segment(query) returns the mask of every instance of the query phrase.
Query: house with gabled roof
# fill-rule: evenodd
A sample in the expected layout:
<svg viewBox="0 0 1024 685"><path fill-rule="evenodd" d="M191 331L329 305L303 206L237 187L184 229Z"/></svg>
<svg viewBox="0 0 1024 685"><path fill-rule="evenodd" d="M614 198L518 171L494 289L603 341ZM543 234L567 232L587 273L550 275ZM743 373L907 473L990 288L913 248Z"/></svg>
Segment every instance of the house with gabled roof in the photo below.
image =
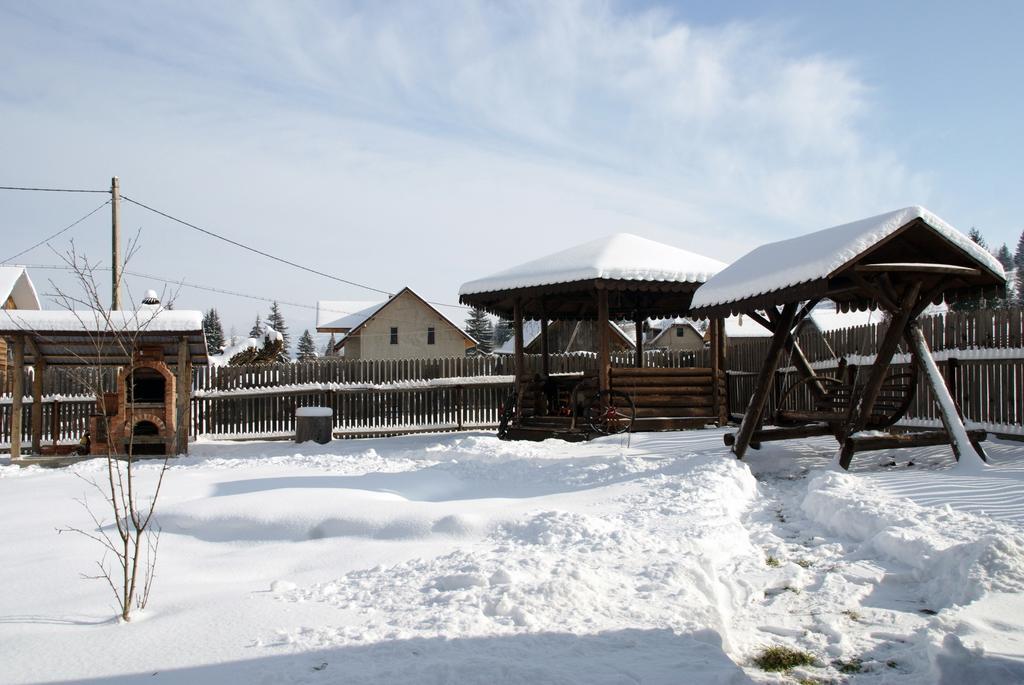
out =
<svg viewBox="0 0 1024 685"><path fill-rule="evenodd" d="M340 336L335 346L335 353L343 354L346 359L379 360L392 359L424 359L461 356L478 344L457 323L407 287L385 301L348 301L322 300L317 302L317 332Z"/></svg>
<svg viewBox="0 0 1024 685"><path fill-rule="evenodd" d="M651 322L649 326L650 339L645 344L650 349L658 349L692 351L702 350L705 346L705 335L699 330L694 322L687 318L677 318Z"/></svg>

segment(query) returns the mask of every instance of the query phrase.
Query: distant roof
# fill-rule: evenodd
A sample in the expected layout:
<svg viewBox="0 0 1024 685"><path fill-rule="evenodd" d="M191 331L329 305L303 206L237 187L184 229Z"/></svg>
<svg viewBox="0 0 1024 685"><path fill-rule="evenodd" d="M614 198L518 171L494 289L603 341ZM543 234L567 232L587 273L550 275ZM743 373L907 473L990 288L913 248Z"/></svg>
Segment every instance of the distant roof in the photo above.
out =
<svg viewBox="0 0 1024 685"><path fill-rule="evenodd" d="M376 313L389 300L373 301L344 301L322 300L317 302L316 328L322 332L344 332L360 325Z"/></svg>
<svg viewBox="0 0 1024 685"><path fill-rule="evenodd" d="M460 295L598 279L701 283L726 266L723 262L676 247L627 233L619 233L560 251L464 284L460 289Z"/></svg>
<svg viewBox="0 0 1024 685"><path fill-rule="evenodd" d="M39 310L41 306L38 295L25 267L17 266L0 266L0 308L4 305L11 297L18 310Z"/></svg>
<svg viewBox="0 0 1024 685"><path fill-rule="evenodd" d="M140 344L163 344L165 357L175 361L178 341L187 337L191 360L195 363L207 363L207 354L205 336L202 324L203 313L199 311L170 310L155 306L144 306L138 310L97 311L89 310L72 311L0 310L0 335L25 334L31 338L49 364L59 364L85 366L96 364L121 365L127 362L124 352L116 342L118 335L134 335ZM30 345L26 353L26 360L31 362L34 358Z"/></svg>
<svg viewBox="0 0 1024 685"><path fill-rule="evenodd" d="M828 279L902 229L918 224L925 226L964 256L991 273L986 278L988 284L1005 278L1003 267L993 256L962 233L923 207L912 206L891 212L758 247L724 269L697 290L692 301L692 308L720 307L800 285Z"/></svg>

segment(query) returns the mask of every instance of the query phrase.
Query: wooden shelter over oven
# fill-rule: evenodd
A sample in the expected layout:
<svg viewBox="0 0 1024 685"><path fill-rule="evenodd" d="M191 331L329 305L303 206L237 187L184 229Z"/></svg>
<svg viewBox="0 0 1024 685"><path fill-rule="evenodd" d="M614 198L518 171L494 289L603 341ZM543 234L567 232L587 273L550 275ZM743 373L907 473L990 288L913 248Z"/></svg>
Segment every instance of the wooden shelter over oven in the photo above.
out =
<svg viewBox="0 0 1024 685"><path fill-rule="evenodd" d="M992 255L928 210L914 206L757 248L711 278L693 297L694 314L715 317L744 314L770 331L773 337L738 432L725 437L739 459L749 447L764 441L833 434L841 444L840 465L848 469L854 453L873 449L950 443L957 458L980 453L981 431L968 435L916 319L930 303L999 294L1006 288L1003 268ZM803 355L793 333L802 321L825 297L843 311L881 308L887 316L886 330L872 365L862 372L844 368L842 359L837 377L819 376ZM891 426L904 414L916 388L919 371L923 372L938 401L945 430L906 434L879 434L877 430ZM775 373L787 353L802 379L780 394L773 429L760 429ZM897 372L892 366L893 357L902 343L910 354L909 370ZM789 399L807 398L804 406L788 405Z"/></svg>
<svg viewBox="0 0 1024 685"><path fill-rule="evenodd" d="M650 318L672 318L688 315L694 291L725 264L682 249L629 234L617 234L565 250L462 285L459 301L513 321L515 366L517 370L515 404L517 409L512 437L534 438L584 436L570 408L575 406L571 391L581 378L553 378L549 372L548 324L552 321L596 321L598 334L595 372L590 380L597 393L622 392L635 404L636 429L659 429L701 426L723 420L726 413L719 336L714 338L711 368L647 369L643 368L643 322ZM635 321L636 340L633 368L611 368L609 321ZM531 378L525 371L523 321L540 320L541 379ZM542 383L548 402L531 402L541 390L535 381Z"/></svg>
<svg viewBox="0 0 1024 685"><path fill-rule="evenodd" d="M32 366L31 452L37 456L57 448L41 445L42 428L43 381L47 367L79 368L83 370L118 367L116 392L97 397L97 408L90 420L91 454L127 454L127 445L132 445L132 454L187 454L189 429L192 364L208 362L201 312L162 309L157 302L132 311L0 311L0 336L7 339L13 351L11 458L17 461L22 455L22 413L26 366Z"/></svg>

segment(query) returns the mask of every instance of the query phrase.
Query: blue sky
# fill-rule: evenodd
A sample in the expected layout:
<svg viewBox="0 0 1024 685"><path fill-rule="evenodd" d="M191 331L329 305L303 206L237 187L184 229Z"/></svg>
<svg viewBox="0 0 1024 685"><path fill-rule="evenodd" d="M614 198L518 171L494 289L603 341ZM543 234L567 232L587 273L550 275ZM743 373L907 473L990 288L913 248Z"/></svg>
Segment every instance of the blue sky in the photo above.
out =
<svg viewBox="0 0 1024 685"><path fill-rule="evenodd" d="M925 205L964 230L975 224L992 244L1015 243L1024 227L1020 209L1022 17L1021 4L755 2L691 3L465 2L442 3L0 3L0 185L106 187L117 173L125 194L201 225L344 278L395 292L407 284L431 300L455 302L461 282L578 242L624 229L729 261L759 244L914 203ZM140 232L140 250L129 268L138 272L311 305L318 299L370 299L376 295L268 262L126 205L124 228ZM5 258L98 206L101 197L0 193ZM178 307L216 308L243 333L264 303L182 288ZM60 251L73 236L79 251L106 260L109 220L102 211L52 243ZM37 270L32 273L42 291L69 285L61 272ZM293 330L313 325L312 310L285 306ZM57 257L45 246L18 259L24 264L54 264ZM132 279L133 293L158 284L151 279Z"/></svg>

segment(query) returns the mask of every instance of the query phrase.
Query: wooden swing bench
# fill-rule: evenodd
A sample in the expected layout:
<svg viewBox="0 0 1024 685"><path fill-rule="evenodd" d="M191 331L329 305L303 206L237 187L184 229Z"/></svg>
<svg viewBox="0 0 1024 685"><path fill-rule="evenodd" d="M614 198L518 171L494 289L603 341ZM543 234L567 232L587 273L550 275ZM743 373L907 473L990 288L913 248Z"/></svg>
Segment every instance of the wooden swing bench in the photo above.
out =
<svg viewBox="0 0 1024 685"><path fill-rule="evenodd" d="M723 437L739 459L749 446L758 449L762 442L831 435L840 443L839 465L846 470L855 453L873 450L950 444L957 459L972 452L985 459L979 443L987 437L985 431L967 431L916 320L929 304L945 299L974 298L996 294L1006 285L1001 267L990 255L923 208L913 207L755 249L708 281L694 297L693 313L701 317L744 314L773 333L771 341L738 431ZM800 350L794 331L820 301L827 298L842 310L877 308L887 313L887 326L874 360L864 373L841 360L836 377L819 376ZM921 373L935 396L944 430L898 431L894 427L913 403ZM780 393L771 429L762 427L775 375L787 352L800 378ZM905 343L911 357L904 371L892 364L900 343ZM817 272L806 265L831 265ZM766 290L764 283L780 283L780 287ZM807 250L797 243L806 240Z"/></svg>

